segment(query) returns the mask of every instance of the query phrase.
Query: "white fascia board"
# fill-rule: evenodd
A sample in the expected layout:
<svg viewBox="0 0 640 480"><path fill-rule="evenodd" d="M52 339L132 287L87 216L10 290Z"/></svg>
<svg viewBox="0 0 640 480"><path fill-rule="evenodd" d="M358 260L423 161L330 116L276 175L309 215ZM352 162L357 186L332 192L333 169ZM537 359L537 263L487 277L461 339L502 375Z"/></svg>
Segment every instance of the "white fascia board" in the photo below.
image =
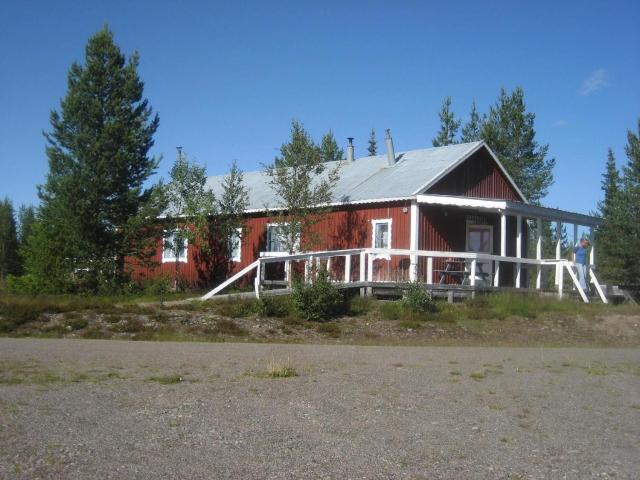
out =
<svg viewBox="0 0 640 480"><path fill-rule="evenodd" d="M459 197L439 195L416 195L417 202L426 204L447 206L464 207L497 211L505 210L507 207L507 202L503 200L489 200L466 197Z"/></svg>
<svg viewBox="0 0 640 480"><path fill-rule="evenodd" d="M521 215L527 218L541 218L545 220L558 221L586 226L596 226L600 224L602 220L597 217L551 208L503 200L480 199L476 198L448 196L442 195L417 195L416 199L419 204L425 204L484 210L498 212L503 212L508 215Z"/></svg>
<svg viewBox="0 0 640 480"><path fill-rule="evenodd" d="M410 196L397 197L383 198L379 198L360 200L340 202L335 202L319 205L316 208L343 206L366 204L383 203L387 202L408 201L415 199L415 196ZM252 209L248 209L243 212L246 214L269 212L275 212L285 210L283 207L264 207L266 208Z"/></svg>

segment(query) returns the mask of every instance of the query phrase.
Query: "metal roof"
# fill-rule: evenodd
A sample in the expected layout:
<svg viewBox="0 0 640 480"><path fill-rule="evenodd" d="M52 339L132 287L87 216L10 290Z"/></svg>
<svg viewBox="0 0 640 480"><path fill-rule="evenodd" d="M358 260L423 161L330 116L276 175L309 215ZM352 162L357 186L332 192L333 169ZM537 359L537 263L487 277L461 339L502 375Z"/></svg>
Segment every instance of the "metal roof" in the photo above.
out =
<svg viewBox="0 0 640 480"><path fill-rule="evenodd" d="M368 203L409 198L423 192L483 146L492 153L483 141L445 146L396 153L396 163L388 167L386 154L358 158L352 162L343 161L339 173L339 179L333 191L334 203ZM244 182L249 194L249 211L258 211L268 209L276 209L281 206L269 183L269 179L262 171L244 172ZM217 194L221 193L224 176L213 176L208 178L207 185ZM336 162L328 162L326 171L335 167Z"/></svg>

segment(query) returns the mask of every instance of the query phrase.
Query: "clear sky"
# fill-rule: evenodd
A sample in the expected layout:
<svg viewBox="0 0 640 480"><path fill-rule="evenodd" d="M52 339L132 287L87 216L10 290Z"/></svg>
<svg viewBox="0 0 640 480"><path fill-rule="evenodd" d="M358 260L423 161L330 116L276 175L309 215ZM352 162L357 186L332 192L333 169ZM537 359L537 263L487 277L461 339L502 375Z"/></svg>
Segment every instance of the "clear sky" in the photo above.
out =
<svg viewBox="0 0 640 480"><path fill-rule="evenodd" d="M349 136L355 137L356 157L365 153L369 130L374 127L383 146L383 128L391 128L397 151L429 147L438 127L437 112L444 96L452 95L454 111L465 119L473 98L483 112L494 102L501 87L523 86L529 109L536 113L537 140L550 145L550 154L557 159L554 184L544 204L589 213L600 197L600 179L609 146L623 164L627 129L636 127L640 111L640 2L552 1L521 2L331 1L314 2L298 1L210 2L182 1L4 1L0 5L0 197L9 196L15 204L37 202L36 185L44 182L47 166L42 131L49 129L49 113L66 93L66 75L72 61L82 61L87 38L107 23L125 54L137 50L141 56L140 74L146 85L145 94L161 119L153 153L164 156L158 174L165 176L175 157L175 146L182 145L189 156L206 165L210 174L224 173L234 158L247 171L273 159L281 143L287 139L291 118L300 119L316 139L330 127L343 146Z"/></svg>

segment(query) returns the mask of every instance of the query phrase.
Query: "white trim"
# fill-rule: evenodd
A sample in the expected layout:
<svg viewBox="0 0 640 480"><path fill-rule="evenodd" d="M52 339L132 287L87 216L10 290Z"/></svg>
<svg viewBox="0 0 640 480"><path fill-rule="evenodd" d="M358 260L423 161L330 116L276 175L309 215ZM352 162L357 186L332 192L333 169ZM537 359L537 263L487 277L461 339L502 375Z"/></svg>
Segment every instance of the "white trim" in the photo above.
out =
<svg viewBox="0 0 640 480"><path fill-rule="evenodd" d="M419 209L416 201L412 201L410 208L410 250L418 250L419 246ZM417 268L418 266L417 257L414 255L410 255L410 281L416 281L418 276Z"/></svg>
<svg viewBox="0 0 640 480"><path fill-rule="evenodd" d="M601 219L593 216L546 207L538 206L505 200L484 199L468 197L427 194L415 196L418 203L466 208L496 212L506 211L510 215L515 215L519 214L526 218L542 218L548 221L555 221L560 220L564 223L576 223L583 226L595 227L601 223Z"/></svg>
<svg viewBox="0 0 640 480"><path fill-rule="evenodd" d="M288 226L290 222L281 222L277 223L267 223L266 226L266 240L267 244L266 246L268 249L269 245L269 228L273 227ZM298 238L296 242L296 245L294 245L294 251L298 252L299 250L300 252L300 238ZM273 252L269 250L267 250L268 252L275 253L284 253L289 254L289 252L281 252L283 251L277 252Z"/></svg>
<svg viewBox="0 0 640 480"><path fill-rule="evenodd" d="M523 202L528 203L528 201L513 179L508 173L496 155L484 141L480 141L474 146L468 150L452 164L437 175L413 193L415 196L424 192L429 188L434 185L440 180L449 174L471 156L482 148L484 147L488 152L512 186L521 198Z"/></svg>
<svg viewBox="0 0 640 480"><path fill-rule="evenodd" d="M371 219L372 227L372 237L371 248L385 248L389 249L392 248L392 218L387 218L383 219ZM375 247L375 241L376 225L379 224L385 224L385 223L389 225L388 232L388 246L384 247Z"/></svg>
<svg viewBox="0 0 640 480"><path fill-rule="evenodd" d="M165 247L165 241L168 232L172 237L177 230L163 230L162 244L161 259L161 263L176 263L176 259L174 254L174 250L171 248L171 256L165 256L165 252L168 250ZM185 237L183 240L183 245L184 255L179 256L177 261L181 263L188 263L188 258L189 254L188 245L189 247L188 239Z"/></svg>
<svg viewBox="0 0 640 480"><path fill-rule="evenodd" d="M384 197L377 198L358 200L344 201L340 202L340 201L321 204L318 205L314 208L319 208L334 207L348 205L370 204L392 202L415 200L415 195L411 195L409 196L394 197L382 198ZM280 207L268 207L252 209L247 209L242 213L249 214L267 212L281 211L287 209Z"/></svg>
<svg viewBox="0 0 640 480"><path fill-rule="evenodd" d="M241 262L242 256L242 239L243 241L242 234L242 228L236 228L234 233L237 235L238 242L236 255L232 255L232 254L234 250L232 249L231 248L229 252L230 256L229 260L233 262ZM234 236L234 234L231 235Z"/></svg>

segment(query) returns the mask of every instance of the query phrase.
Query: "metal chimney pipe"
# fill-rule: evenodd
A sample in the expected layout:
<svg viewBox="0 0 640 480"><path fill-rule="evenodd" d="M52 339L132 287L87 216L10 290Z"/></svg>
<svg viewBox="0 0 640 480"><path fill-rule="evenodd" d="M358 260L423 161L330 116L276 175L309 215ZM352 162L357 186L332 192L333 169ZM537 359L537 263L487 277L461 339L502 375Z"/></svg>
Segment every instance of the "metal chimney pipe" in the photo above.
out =
<svg viewBox="0 0 640 480"><path fill-rule="evenodd" d="M393 166L395 163L395 153L394 149L393 142L390 132L390 129L386 129L385 140L387 151L387 158L388 166Z"/></svg>
<svg viewBox="0 0 640 480"><path fill-rule="evenodd" d="M347 156L347 162L353 162L354 160L354 147L353 142L354 138L352 137L348 137Z"/></svg>

